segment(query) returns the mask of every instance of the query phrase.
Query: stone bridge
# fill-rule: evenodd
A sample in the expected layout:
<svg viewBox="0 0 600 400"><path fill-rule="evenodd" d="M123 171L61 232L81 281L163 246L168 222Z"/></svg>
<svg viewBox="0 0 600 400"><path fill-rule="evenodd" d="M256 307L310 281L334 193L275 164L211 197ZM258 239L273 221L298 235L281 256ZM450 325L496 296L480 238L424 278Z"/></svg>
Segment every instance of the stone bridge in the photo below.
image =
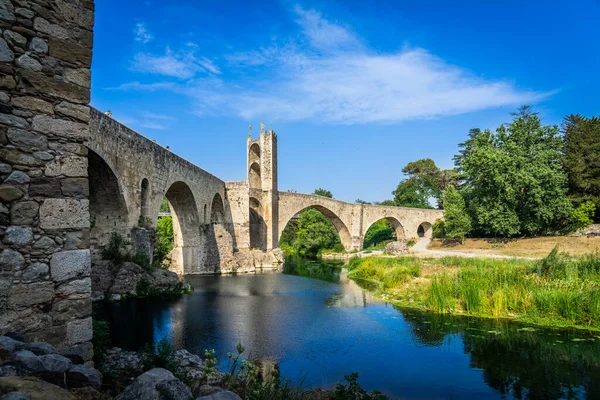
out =
<svg viewBox="0 0 600 400"><path fill-rule="evenodd" d="M370 226L379 220L384 218L391 222L395 229L397 238L431 237L433 223L442 217L442 210L425 209L359 204L352 204L321 196L286 192L279 192L279 210L278 233L280 237L288 222L302 210L311 207L316 209L329 218L338 231L342 244L346 250L362 250L365 235Z"/></svg>

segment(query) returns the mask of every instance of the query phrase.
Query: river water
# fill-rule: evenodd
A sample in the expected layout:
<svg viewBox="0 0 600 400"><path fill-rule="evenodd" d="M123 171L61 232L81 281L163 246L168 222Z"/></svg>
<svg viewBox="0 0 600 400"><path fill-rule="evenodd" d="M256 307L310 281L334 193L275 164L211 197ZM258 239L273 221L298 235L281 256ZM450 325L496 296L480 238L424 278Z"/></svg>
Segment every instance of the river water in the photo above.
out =
<svg viewBox="0 0 600 400"><path fill-rule="evenodd" d="M359 372L359 383L367 390L377 389L393 399L549 399L563 398L600 399L600 333L543 329L497 320L447 316L396 308L379 301L351 280L336 266L313 262L288 263L285 273L227 276L187 276L195 289L193 293L181 296L160 297L97 305L94 316L110 321L113 345L132 350L166 338L176 346L201 355L205 349L215 349L219 360L227 360L227 352L234 351L238 341L245 345L247 355L260 360L266 365L277 365L283 377L308 387L330 387L343 380L344 374Z"/></svg>

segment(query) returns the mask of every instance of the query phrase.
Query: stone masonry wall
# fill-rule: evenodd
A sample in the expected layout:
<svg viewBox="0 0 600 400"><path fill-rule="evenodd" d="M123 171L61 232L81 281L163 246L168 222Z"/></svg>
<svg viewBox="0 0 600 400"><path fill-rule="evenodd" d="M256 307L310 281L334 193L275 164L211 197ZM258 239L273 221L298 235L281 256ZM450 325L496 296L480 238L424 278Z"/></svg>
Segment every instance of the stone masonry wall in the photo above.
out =
<svg viewBox="0 0 600 400"><path fill-rule="evenodd" d="M25 334L27 340L42 340L90 359L92 355L91 340L92 336L89 231L87 150L84 144L88 137L90 86L94 14L94 0L0 0L0 183L0 334L15 331Z"/></svg>

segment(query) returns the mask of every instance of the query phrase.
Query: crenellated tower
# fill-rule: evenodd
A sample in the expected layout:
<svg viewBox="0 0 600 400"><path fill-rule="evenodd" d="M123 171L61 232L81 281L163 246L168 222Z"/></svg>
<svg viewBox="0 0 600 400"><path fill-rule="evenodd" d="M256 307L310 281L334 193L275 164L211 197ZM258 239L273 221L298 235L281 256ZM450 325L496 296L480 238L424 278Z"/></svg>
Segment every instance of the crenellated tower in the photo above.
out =
<svg viewBox="0 0 600 400"><path fill-rule="evenodd" d="M264 125L261 124L260 136L254 140L250 134L247 138L247 162L250 216L250 247L265 250L270 250L278 246L278 186L277 163L277 136L273 130L264 130Z"/></svg>

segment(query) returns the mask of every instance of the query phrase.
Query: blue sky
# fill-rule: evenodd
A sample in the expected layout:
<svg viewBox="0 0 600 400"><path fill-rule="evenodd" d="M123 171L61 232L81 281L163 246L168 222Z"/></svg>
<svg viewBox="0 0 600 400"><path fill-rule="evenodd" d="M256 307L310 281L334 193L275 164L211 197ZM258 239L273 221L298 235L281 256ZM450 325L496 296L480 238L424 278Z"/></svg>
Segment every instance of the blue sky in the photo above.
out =
<svg viewBox="0 0 600 400"><path fill-rule="evenodd" d="M378 201L388 199L402 177L401 169L407 162L429 156L442 168L451 167L453 155L471 127L492 128L510 120L509 113L522 104L532 104L547 124L558 124L565 114L600 115L600 35L597 24L600 13L600 2L595 0L561 1L369 1L287 1L97 0L92 83L92 105L103 111L112 110L113 117L226 181L245 179L245 139L250 123L257 129L262 121L279 135L279 189L311 192L319 186L330 190L336 199Z"/></svg>

